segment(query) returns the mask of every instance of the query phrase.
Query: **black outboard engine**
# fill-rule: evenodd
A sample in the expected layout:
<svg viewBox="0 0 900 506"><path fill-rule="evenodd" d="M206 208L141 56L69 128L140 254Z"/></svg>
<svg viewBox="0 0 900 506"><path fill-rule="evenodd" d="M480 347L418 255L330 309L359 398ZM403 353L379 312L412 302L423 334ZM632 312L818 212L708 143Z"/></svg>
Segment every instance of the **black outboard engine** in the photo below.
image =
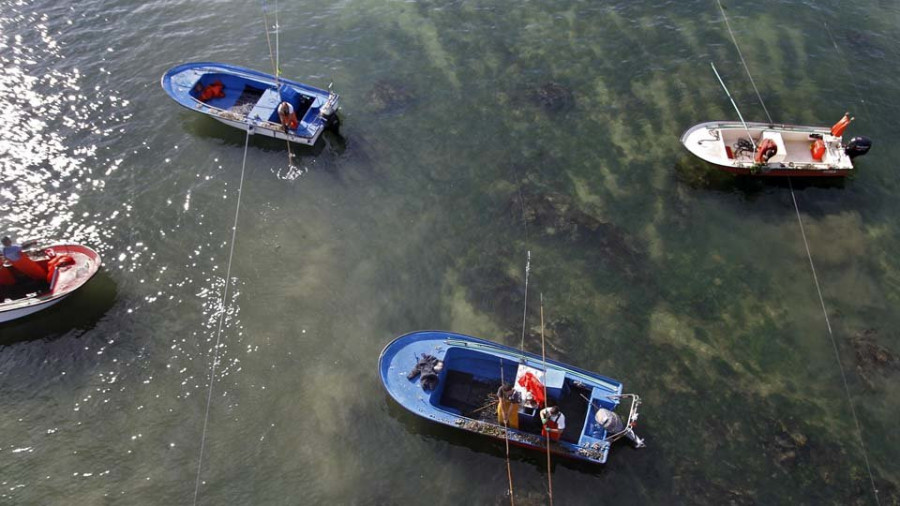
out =
<svg viewBox="0 0 900 506"><path fill-rule="evenodd" d="M872 141L868 137L862 136L858 136L851 139L845 149L845 153L852 159L859 156L865 155L870 149L872 145Z"/></svg>

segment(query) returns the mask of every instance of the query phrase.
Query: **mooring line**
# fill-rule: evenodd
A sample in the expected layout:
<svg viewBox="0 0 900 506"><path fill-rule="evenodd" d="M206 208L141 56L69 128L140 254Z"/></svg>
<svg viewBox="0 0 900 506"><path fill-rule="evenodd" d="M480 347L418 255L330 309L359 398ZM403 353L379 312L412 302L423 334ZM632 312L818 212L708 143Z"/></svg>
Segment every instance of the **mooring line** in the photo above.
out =
<svg viewBox="0 0 900 506"><path fill-rule="evenodd" d="M742 53L737 42L724 8L721 3L721 0L717 0L717 3L725 21L728 30L735 47L739 55L741 61L750 80L752 86L765 112L770 124L774 123L771 116L762 99L754 80L753 79Z"/></svg>
<svg viewBox="0 0 900 506"><path fill-rule="evenodd" d="M201 439L193 500L193 505L196 506L199 494L200 481L208 422L216 370L218 362L219 346L224 319L227 312L226 305L230 282L232 265L241 200L249 142L252 129L248 129L246 137L235 212L229 253L225 278L225 285L220 303L220 316L216 336L210 374L208 393Z"/></svg>
<svg viewBox="0 0 900 506"><path fill-rule="evenodd" d="M828 332L839 369L850 410L855 424L860 445L873 492L876 504L880 506L880 500L874 478L868 454L863 437L863 431L854 405L845 371L842 364L837 343L832 330L812 257L792 183L792 178L788 177L790 191L805 248L809 261L815 285L823 312ZM736 49L749 79L766 114L769 119L770 123L774 123L761 97L731 28L730 23L720 0L716 0ZM837 47L832 36L832 41L837 51Z"/></svg>
<svg viewBox="0 0 900 506"><path fill-rule="evenodd" d="M809 261L815 285L823 312L828 332L839 368L845 392L853 419L854 420L866 467L869 476L875 499L876 504L880 506L880 501L864 440L862 428L857 415L855 407L853 403L848 381L840 358L839 349L834 336L818 279L816 271L797 202L790 177L789 176L788 182L803 241Z"/></svg>
<svg viewBox="0 0 900 506"><path fill-rule="evenodd" d="M862 104L865 109L866 115L870 115L868 104L862 96L859 90L855 77L848 66L845 66L845 70L856 92L858 101ZM828 34L834 48L839 58L843 59L845 57L837 44L834 36L827 23L828 22L824 22L824 26Z"/></svg>
<svg viewBox="0 0 900 506"><path fill-rule="evenodd" d="M278 8L276 0L275 9L275 24L276 28L275 35L276 40L275 47L275 52L273 53L271 41L269 33L269 26L267 14L267 4L263 2L263 14L270 59L273 69L273 73L275 78L276 90L279 86L280 68L280 64L278 52L278 38L280 30L280 26L278 20ZM289 158L289 169L293 164L293 156L289 140L285 139Z"/></svg>

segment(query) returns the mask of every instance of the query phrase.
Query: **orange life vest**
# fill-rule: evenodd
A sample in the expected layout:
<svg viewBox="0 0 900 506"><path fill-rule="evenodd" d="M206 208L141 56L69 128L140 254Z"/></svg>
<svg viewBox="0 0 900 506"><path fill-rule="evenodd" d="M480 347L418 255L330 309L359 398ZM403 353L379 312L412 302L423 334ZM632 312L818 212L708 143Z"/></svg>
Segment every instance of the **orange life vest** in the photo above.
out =
<svg viewBox="0 0 900 506"><path fill-rule="evenodd" d="M821 139L816 139L812 144L810 149L812 158L816 161L821 162L823 159L826 149L825 142Z"/></svg>
<svg viewBox="0 0 900 506"><path fill-rule="evenodd" d="M223 82L217 80L208 86L202 89L201 94L200 92L199 100L204 102L213 98L225 98L224 87Z"/></svg>
<svg viewBox="0 0 900 506"><path fill-rule="evenodd" d="M847 127L854 118L850 118L849 113L845 113L845 115L836 123L832 126L831 131L831 135L834 136L839 137L843 135L843 133Z"/></svg>

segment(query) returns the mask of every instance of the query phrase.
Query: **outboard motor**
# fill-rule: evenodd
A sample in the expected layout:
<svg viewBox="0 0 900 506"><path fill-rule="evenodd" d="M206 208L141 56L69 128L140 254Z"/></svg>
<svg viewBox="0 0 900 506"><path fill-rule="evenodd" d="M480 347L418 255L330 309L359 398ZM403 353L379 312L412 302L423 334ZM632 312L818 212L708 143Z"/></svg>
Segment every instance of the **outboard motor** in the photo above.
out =
<svg viewBox="0 0 900 506"><path fill-rule="evenodd" d="M340 124L340 120L337 115L338 107L338 95L329 91L329 95L329 97L324 105L321 107L320 112L321 117L326 121L326 128L337 130ZM332 87L329 84L329 90Z"/></svg>
<svg viewBox="0 0 900 506"><path fill-rule="evenodd" d="M870 149L872 145L872 141L868 137L862 136L859 136L852 138L845 148L845 153L852 159L859 156L865 155Z"/></svg>

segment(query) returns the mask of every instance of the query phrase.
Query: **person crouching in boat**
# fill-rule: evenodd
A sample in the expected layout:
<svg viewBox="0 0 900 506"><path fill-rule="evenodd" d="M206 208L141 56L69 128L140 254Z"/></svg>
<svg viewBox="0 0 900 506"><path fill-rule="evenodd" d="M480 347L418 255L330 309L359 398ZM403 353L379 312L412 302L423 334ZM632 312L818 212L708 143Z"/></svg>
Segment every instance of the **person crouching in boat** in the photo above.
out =
<svg viewBox="0 0 900 506"><path fill-rule="evenodd" d="M21 245L13 243L9 237L3 237L0 241L2 244L2 256L12 264L15 269L29 277L36 280L45 280L47 274L44 267L34 261L22 250L33 245L38 241L30 241L22 243Z"/></svg>
<svg viewBox="0 0 900 506"><path fill-rule="evenodd" d="M516 429L520 428L518 416L519 406L521 402L521 396L510 384L505 383L498 389L497 396L499 400L497 408L497 414L498 422L505 426Z"/></svg>
<svg viewBox="0 0 900 506"><path fill-rule="evenodd" d="M299 124L294 108L288 101L282 101L278 107L278 114L282 125L285 131L290 130L295 130L298 128Z"/></svg>
<svg viewBox="0 0 900 506"><path fill-rule="evenodd" d="M619 415L612 411L604 408L599 408L595 416L595 421L606 430L607 435L606 439L623 435L635 443L637 448L641 448L645 446L644 441L636 435L631 427L626 427Z"/></svg>
<svg viewBox="0 0 900 506"><path fill-rule="evenodd" d="M559 441L560 438L565 429L565 415L560 411L558 407L554 405L555 406L549 406L541 410L540 415L543 428L541 434L544 437L548 437L553 441Z"/></svg>

